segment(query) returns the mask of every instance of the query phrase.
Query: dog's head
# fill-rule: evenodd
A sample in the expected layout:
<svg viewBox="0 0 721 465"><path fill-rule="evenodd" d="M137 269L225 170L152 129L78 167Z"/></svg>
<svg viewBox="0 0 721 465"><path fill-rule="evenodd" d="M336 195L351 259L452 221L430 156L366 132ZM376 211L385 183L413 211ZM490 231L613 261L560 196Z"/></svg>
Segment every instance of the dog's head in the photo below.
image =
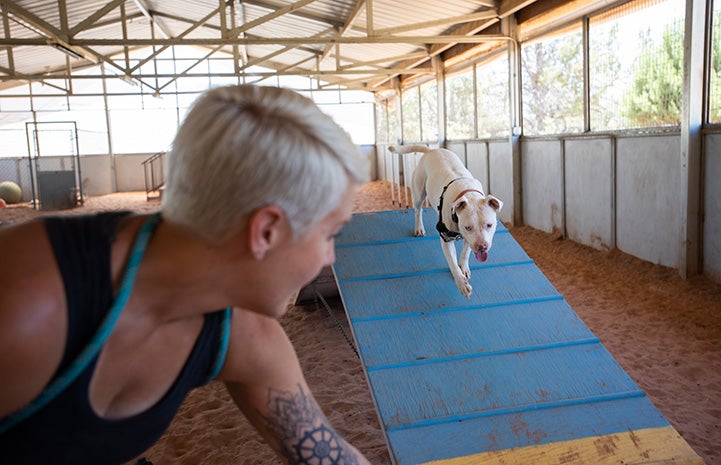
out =
<svg viewBox="0 0 721 465"><path fill-rule="evenodd" d="M503 206L503 202L492 195L483 196L479 193L465 193L453 203L451 211L458 219L459 232L471 248L477 260L483 262L487 260L489 251L491 247L497 224L497 214Z"/></svg>

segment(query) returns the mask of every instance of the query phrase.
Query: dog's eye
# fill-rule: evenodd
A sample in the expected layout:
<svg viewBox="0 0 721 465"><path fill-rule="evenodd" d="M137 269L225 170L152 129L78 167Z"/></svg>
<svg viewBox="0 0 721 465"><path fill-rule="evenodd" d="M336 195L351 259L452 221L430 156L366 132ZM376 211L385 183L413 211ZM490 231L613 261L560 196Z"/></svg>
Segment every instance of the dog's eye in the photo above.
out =
<svg viewBox="0 0 721 465"><path fill-rule="evenodd" d="M465 230L470 231L474 230L473 229L473 227L471 226L465 226Z"/></svg>
<svg viewBox="0 0 721 465"><path fill-rule="evenodd" d="M489 223L486 224L486 229L491 229L493 226L493 224Z"/></svg>

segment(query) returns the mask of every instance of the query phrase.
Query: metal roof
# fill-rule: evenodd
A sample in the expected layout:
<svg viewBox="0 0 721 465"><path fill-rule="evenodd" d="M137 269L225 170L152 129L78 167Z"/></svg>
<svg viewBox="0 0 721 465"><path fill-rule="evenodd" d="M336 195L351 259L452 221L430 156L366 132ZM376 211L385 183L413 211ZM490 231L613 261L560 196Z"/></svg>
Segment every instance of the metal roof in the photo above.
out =
<svg viewBox="0 0 721 465"><path fill-rule="evenodd" d="M154 78L135 61L126 61L126 53L142 54L148 62L172 45L194 45L206 49L209 57L215 54L236 58L236 73L241 74L253 65L259 65L281 74L310 76L324 82L345 88L378 91L391 88L393 77L432 72L431 57L446 53L454 47L487 42L497 37L487 31L501 19L532 4L533 0L217 0L0 0L3 22L0 39L0 86L7 87L19 81L64 79L73 70L102 62L113 73L150 81Z"/></svg>

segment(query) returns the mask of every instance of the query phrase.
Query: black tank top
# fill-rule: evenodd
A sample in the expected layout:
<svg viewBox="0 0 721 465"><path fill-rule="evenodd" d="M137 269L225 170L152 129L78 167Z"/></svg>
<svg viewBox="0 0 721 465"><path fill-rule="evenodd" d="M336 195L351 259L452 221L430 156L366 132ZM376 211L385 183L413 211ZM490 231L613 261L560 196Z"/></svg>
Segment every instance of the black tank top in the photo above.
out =
<svg viewBox="0 0 721 465"><path fill-rule="evenodd" d="M107 464L127 462L147 450L166 430L188 392L193 388L207 383L214 374L225 354L230 310L224 310L205 315L204 325L191 353L174 384L160 401L148 410L133 417L121 420L106 420L97 416L89 403L89 385L97 359L97 355L72 383L45 406L4 433L0 435L0 462L11 464ZM44 221L64 282L68 311L68 337L62 361L54 377L58 377L93 336L109 310L114 298L110 270L110 248L115 238L116 222L130 212L111 212L84 216L48 217Z"/></svg>

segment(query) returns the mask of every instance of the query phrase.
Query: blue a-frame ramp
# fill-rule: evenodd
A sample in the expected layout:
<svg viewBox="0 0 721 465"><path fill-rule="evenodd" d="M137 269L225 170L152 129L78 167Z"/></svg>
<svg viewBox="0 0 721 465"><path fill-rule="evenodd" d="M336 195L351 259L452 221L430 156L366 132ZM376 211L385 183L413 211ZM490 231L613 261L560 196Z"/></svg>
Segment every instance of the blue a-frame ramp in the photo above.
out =
<svg viewBox="0 0 721 465"><path fill-rule="evenodd" d="M334 273L394 464L441 463L445 465L474 464L675 464L704 464L596 338L503 226L499 225L488 261L481 264L471 257L473 295L468 300L458 292L443 257L435 229L436 215L431 208L423 212L427 238L413 238L413 210L398 210L354 215L337 240Z"/></svg>

